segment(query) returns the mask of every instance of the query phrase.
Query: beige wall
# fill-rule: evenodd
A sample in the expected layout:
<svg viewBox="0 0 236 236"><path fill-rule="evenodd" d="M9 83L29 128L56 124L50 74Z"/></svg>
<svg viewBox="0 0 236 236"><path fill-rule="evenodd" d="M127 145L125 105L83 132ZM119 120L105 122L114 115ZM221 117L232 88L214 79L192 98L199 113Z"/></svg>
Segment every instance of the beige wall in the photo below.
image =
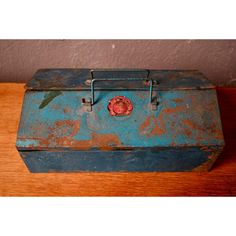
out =
<svg viewBox="0 0 236 236"><path fill-rule="evenodd" d="M218 85L225 84L230 84L230 81L236 81L236 40L167 40L0 40L0 81L11 81L24 82L30 79L35 71L40 68L63 68L67 67L76 68L137 68L160 69L197 69L204 73L207 77Z"/></svg>

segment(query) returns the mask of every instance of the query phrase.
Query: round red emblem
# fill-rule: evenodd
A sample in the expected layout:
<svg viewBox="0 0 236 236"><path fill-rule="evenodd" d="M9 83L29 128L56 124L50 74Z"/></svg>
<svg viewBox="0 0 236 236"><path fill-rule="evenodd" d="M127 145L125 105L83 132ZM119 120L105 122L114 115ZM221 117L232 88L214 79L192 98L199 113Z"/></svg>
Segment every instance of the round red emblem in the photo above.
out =
<svg viewBox="0 0 236 236"><path fill-rule="evenodd" d="M111 116L124 116L128 115L132 112L133 108L133 106L130 100L127 98L123 96L116 96L109 101L108 108L109 111Z"/></svg>

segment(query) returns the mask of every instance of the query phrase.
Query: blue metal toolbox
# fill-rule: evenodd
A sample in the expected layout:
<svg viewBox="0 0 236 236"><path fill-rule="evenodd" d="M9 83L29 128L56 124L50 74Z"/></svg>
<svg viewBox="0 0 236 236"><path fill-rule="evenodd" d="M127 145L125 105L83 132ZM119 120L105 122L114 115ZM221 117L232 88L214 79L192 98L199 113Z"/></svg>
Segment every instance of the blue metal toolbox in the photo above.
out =
<svg viewBox="0 0 236 236"><path fill-rule="evenodd" d="M205 171L209 170L224 146L224 142L218 105L215 87L206 78L203 74L197 71L179 70L135 70L131 69L121 70L59 69L42 69L37 71L33 78L27 83L19 127L16 146L28 169L32 172L82 172L95 171L100 172L123 171L141 172L162 171Z"/></svg>

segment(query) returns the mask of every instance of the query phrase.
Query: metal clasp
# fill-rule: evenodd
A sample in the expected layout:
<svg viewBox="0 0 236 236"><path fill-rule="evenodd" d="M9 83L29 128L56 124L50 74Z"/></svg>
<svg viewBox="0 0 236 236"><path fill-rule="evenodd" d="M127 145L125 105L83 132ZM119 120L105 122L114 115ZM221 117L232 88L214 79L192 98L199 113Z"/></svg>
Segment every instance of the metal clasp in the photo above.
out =
<svg viewBox="0 0 236 236"><path fill-rule="evenodd" d="M92 103L91 98L87 99L87 100L84 98L82 98L81 102L83 106L84 106L88 109L85 109L89 112L93 111L92 110Z"/></svg>

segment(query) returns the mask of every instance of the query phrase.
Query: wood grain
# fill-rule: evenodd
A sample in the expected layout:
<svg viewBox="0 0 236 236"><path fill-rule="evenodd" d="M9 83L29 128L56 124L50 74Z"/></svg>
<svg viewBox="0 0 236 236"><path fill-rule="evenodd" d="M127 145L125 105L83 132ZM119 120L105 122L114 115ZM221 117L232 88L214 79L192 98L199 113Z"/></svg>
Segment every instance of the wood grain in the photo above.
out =
<svg viewBox="0 0 236 236"><path fill-rule="evenodd" d="M0 132L0 195L3 196L225 196L236 195L236 102L236 89L232 88L218 88L218 96L221 112L226 145L225 150L210 172L206 173L105 173L65 173L33 174L29 172L20 157L15 147L16 136L19 120L24 91L23 84L18 84L2 83L0 86L0 105L1 109Z"/></svg>

